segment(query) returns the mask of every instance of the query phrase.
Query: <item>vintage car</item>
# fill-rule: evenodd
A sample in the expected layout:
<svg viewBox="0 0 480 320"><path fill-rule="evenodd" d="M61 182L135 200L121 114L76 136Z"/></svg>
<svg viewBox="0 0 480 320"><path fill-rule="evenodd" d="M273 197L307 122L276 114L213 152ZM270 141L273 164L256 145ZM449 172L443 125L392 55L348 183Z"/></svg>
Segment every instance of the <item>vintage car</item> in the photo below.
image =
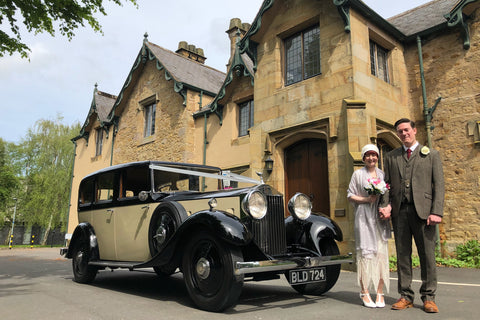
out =
<svg viewBox="0 0 480 320"><path fill-rule="evenodd" d="M79 224L73 232L68 248L62 248L60 253L72 259L74 281L82 283L92 282L99 270L122 268L133 270L151 267L158 275L169 276L177 270L181 271L190 297L199 308L210 311L221 311L235 304L241 292L244 280L265 280L279 278L283 273L293 288L303 294L319 295L329 290L337 281L340 271L340 263L352 263L351 255L339 255L339 250L335 241L342 241L342 233L337 224L326 216L311 214L311 201L305 194L297 193L286 205L281 194L261 181L222 171L217 167L154 161L143 161L109 167L84 177L80 183L78 199L78 216ZM284 207L288 208L289 216L285 218Z"/></svg>

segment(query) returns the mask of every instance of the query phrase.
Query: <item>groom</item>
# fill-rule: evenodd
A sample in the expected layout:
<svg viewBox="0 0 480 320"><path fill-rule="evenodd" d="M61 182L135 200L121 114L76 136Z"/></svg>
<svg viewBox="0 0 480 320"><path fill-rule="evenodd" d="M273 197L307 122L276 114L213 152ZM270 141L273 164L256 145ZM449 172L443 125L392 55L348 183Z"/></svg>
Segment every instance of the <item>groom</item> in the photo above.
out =
<svg viewBox="0 0 480 320"><path fill-rule="evenodd" d="M420 260L422 284L420 290L425 312L435 313L439 311L435 301L437 282L435 254L436 229L435 225L441 223L443 214L444 188L444 182L443 171L439 153L419 144L416 139L417 130L414 122L404 117L395 123L396 133L404 145L386 154L384 163L385 179L391 188L388 196L384 197L380 210L380 217L387 218L391 216L395 239L397 257L398 291L401 296L392 307L395 311L413 307L414 293L411 288L412 276L412 236L415 242Z"/></svg>

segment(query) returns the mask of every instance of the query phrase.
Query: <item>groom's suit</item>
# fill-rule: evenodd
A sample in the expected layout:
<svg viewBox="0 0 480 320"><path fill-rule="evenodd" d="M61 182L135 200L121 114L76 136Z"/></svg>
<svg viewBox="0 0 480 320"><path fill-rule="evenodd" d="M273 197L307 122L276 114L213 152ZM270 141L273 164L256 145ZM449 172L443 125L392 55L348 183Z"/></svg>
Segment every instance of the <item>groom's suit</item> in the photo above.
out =
<svg viewBox="0 0 480 320"><path fill-rule="evenodd" d="M413 301L414 293L411 288L412 274L411 260L412 246L412 235L415 240L422 269L422 284L420 291L423 300L434 300L437 282L436 277L435 248L436 234L435 225L426 225L427 218L431 214L443 217L444 183L443 171L439 153L435 150L427 149L421 152L422 146L418 144L409 160L403 146L392 151L386 155L384 162L385 180L391 188L384 198L381 207L390 203L392 207L392 222L394 230L397 253L398 281L398 292L409 301Z"/></svg>

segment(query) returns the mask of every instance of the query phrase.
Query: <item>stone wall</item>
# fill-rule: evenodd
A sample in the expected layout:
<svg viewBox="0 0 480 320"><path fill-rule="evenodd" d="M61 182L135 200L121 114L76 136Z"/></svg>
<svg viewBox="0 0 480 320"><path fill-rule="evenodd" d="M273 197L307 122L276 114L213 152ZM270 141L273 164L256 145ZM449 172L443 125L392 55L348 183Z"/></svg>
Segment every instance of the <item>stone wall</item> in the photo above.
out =
<svg viewBox="0 0 480 320"><path fill-rule="evenodd" d="M135 161L146 160L153 160L183 162L194 162L199 159L195 157L196 150L194 134L195 123L191 114L199 108L200 94L188 89L186 102L186 106L183 105L183 97L174 91L174 80L165 80L165 70L158 70L155 65L155 61L147 61L141 75L136 82L131 84L133 88L130 94L126 97L125 105L120 120L114 148L114 164L118 164ZM138 102L156 96L155 134L149 137L144 137L144 115L142 105ZM203 94L201 103L206 104L213 99Z"/></svg>
<svg viewBox="0 0 480 320"><path fill-rule="evenodd" d="M424 64L428 106L432 107L438 97L442 97L433 115L432 143L434 148L439 150L443 161L446 192L444 214L444 220L440 227L441 238L449 251L457 245L472 239L480 239L480 146L474 144L474 137L469 129L471 121L480 121L480 64L480 8L472 16L473 22L469 23L471 47L467 50L463 49L463 41L458 26L440 35L423 40L422 48ZM418 53L416 46L413 45L407 49L406 59L409 70L411 93L411 108L419 127L419 142L426 144L425 124L422 113L423 109L423 102L420 81Z"/></svg>

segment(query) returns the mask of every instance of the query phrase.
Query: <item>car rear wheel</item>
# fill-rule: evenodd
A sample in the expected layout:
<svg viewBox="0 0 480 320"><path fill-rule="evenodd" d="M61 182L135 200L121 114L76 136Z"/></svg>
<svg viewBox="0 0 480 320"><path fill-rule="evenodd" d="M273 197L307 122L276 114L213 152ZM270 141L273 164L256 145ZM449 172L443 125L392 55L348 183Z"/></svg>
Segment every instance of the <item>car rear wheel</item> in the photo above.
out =
<svg viewBox="0 0 480 320"><path fill-rule="evenodd" d="M302 294L313 295L320 295L330 290L334 286L338 279L340 273L341 265L334 265L326 266L326 281L304 284L296 285L292 285L293 289ZM323 239L319 244L322 257L323 256L339 255L339 251L338 247L334 239Z"/></svg>
<svg viewBox="0 0 480 320"><path fill-rule="evenodd" d="M207 233L198 233L187 244L182 264L183 268L184 280L189 294L191 298L198 307L204 310L218 312L223 310L235 304L241 292L243 284L243 275L234 275L234 263L243 261L243 256L238 248L228 245L222 242L215 237Z"/></svg>
<svg viewBox="0 0 480 320"><path fill-rule="evenodd" d="M151 219L149 230L149 240L150 252L152 257L161 252L183 221L187 220L187 214L182 206L175 202L167 202L158 206Z"/></svg>
<svg viewBox="0 0 480 320"><path fill-rule="evenodd" d="M90 249L87 242L84 241L77 244L74 249L72 262L72 266L74 277L75 282L82 283L88 283L92 282L95 278L97 273L97 267L89 266L88 263L90 259Z"/></svg>

